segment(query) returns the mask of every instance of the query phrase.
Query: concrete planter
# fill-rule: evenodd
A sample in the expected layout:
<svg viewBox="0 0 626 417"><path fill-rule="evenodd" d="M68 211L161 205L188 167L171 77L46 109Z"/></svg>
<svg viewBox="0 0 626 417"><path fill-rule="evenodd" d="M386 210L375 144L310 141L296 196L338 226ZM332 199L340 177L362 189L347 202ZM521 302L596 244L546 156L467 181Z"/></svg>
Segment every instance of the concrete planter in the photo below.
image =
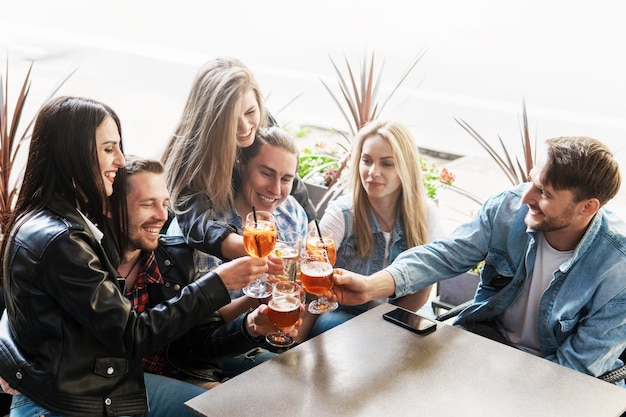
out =
<svg viewBox="0 0 626 417"><path fill-rule="evenodd" d="M322 203L321 203L324 196L327 192L328 188L324 186L304 181L306 187L311 201L316 208L317 212L317 218L321 220L322 214L323 215L328 203L328 199Z"/></svg>

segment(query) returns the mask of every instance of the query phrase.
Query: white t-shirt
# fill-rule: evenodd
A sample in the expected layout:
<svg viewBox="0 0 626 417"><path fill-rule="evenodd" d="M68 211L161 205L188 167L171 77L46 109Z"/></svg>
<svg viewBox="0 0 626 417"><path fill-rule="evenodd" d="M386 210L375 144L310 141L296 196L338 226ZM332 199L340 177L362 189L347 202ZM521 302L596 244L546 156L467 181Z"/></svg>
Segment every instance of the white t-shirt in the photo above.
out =
<svg viewBox="0 0 626 417"><path fill-rule="evenodd" d="M537 329L539 306L543 294L553 280L554 273L560 265L573 256L574 251L559 251L550 246L542 232L537 232L537 252L532 276L526 280L523 290L518 297L499 318L499 327L510 344L535 355L541 355Z"/></svg>
<svg viewBox="0 0 626 417"><path fill-rule="evenodd" d="M103 234L92 221L87 218L79 209L78 212L83 219L86 223L89 229L97 240L101 243L102 239L104 235Z"/></svg>

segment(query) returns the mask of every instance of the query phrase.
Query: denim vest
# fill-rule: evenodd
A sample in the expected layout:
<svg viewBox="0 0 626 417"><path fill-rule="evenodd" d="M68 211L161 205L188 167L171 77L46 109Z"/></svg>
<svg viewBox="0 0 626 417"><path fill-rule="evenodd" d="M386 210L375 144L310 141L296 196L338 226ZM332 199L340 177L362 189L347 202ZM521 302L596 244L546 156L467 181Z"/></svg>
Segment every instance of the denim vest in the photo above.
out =
<svg viewBox="0 0 626 417"><path fill-rule="evenodd" d="M384 236L374 214L370 211L369 215L370 219L370 223L373 227L374 249L374 253L371 258L367 257L363 258L357 257L356 245L357 245L353 231L353 224L354 220L351 196L342 196L334 202L343 213L345 228L344 238L337 248L337 259L335 267L342 268L364 275L368 275L381 270L385 267L385 248L386 244ZM391 235L390 258L390 263L402 252L407 249L406 242L401 221L397 219L393 227Z"/></svg>
<svg viewBox="0 0 626 417"><path fill-rule="evenodd" d="M374 247L374 253L372 257L358 257L356 248L357 244L353 231L353 225L354 219L352 207L353 206L351 196L347 195L339 198L333 203L340 209L343 215L345 228L343 242L337 242L337 259L334 267L341 268L365 275L368 275L381 270L385 267L385 252L386 242L382 231L375 216L371 210L369 211L370 223L373 229ZM389 264L401 253L407 248L401 221L397 219L394 224L391 234L390 257ZM374 301L354 306L348 306L340 305L339 310L355 315L361 314L378 302Z"/></svg>
<svg viewBox="0 0 626 417"><path fill-rule="evenodd" d="M538 335L542 354L546 359L597 377L623 364L618 357L626 347L626 224L608 209L601 208L590 224L584 236L575 249L573 257L562 264L554 273L554 277L541 299L539 308ZM457 323L462 324L496 319L516 299L524 285L525 280L532 276L537 248L534 230L526 227L524 219L529 207L522 203L522 197L529 184L522 184L487 200L473 220L457 228L449 237L421 247L412 248L397 257L395 262L386 269L394 278L396 285L395 297L404 295L467 270L484 258L485 266L473 304L459 315Z"/></svg>

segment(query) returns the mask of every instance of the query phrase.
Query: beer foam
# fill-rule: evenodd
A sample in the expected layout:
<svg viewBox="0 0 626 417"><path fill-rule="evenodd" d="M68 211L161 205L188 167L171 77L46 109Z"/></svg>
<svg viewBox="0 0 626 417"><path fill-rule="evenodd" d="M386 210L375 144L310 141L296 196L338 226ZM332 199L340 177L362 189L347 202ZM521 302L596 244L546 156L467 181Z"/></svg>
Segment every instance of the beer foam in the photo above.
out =
<svg viewBox="0 0 626 417"><path fill-rule="evenodd" d="M280 312L291 312L301 304L299 299L293 296L281 296L276 298L272 298L268 303L273 310Z"/></svg>
<svg viewBox="0 0 626 417"><path fill-rule="evenodd" d="M302 272L310 276L315 277L327 276L333 273L333 267L329 264L325 262L309 262L301 265L301 272Z"/></svg>

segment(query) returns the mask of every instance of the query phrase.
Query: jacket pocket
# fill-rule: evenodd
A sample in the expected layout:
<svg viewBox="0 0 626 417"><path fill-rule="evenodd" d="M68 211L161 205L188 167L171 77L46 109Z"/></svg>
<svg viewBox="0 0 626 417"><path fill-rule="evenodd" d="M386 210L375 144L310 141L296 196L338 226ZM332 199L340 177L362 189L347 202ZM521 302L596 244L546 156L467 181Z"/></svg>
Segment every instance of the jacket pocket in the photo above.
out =
<svg viewBox="0 0 626 417"><path fill-rule="evenodd" d="M499 251L491 250L486 257L482 275L482 287L486 290L496 293L505 287L510 284L515 274L515 269L512 264L512 263L506 254Z"/></svg>
<svg viewBox="0 0 626 417"><path fill-rule="evenodd" d="M576 327L579 323L579 317L575 317L570 319L566 318L561 318L558 320L559 324L559 329L561 333L566 334L570 334Z"/></svg>
<svg viewBox="0 0 626 417"><path fill-rule="evenodd" d="M113 377L123 375L128 373L128 360L123 358L96 358L94 372L97 375L105 377Z"/></svg>

